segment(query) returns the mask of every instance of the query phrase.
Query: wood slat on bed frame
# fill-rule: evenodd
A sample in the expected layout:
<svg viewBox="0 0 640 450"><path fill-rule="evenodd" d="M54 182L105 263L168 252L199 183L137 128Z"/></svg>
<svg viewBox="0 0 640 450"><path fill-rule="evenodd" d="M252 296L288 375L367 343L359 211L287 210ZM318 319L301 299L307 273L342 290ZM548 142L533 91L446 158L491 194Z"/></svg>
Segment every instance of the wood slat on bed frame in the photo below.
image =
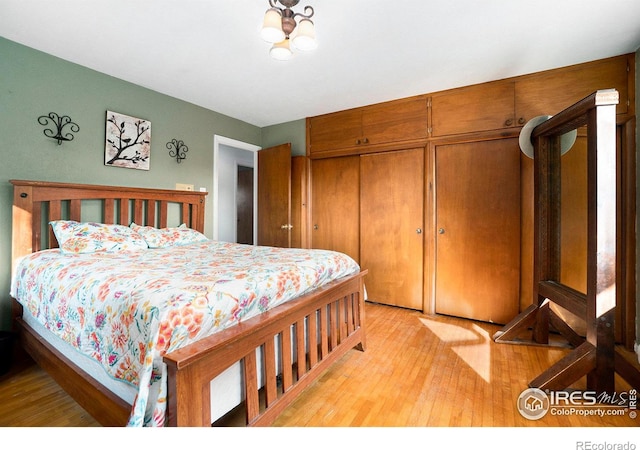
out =
<svg viewBox="0 0 640 450"><path fill-rule="evenodd" d="M247 425L267 425L331 364L354 347L365 350L364 293L363 278L366 270L335 281L240 324L166 355L164 359L168 367L167 425L188 426L211 426L210 381L237 361L241 362L246 399ZM98 200L101 205L101 222L128 225L132 221L142 225L165 227L169 221L169 205L176 204L180 206L179 221L201 232L204 228L204 193L198 192L16 180L10 180L14 186L12 258L14 267L18 258L29 253L58 246L47 225L49 221L59 219L82 220L85 202ZM75 400L104 425L123 426L128 415L128 406L94 381L84 372L61 355L21 320L22 307L14 300L13 313L23 347ZM255 352L261 348L264 386L260 389L257 382L258 363ZM280 354L280 365L276 367L276 353Z"/></svg>
<svg viewBox="0 0 640 450"><path fill-rule="evenodd" d="M169 424L181 426L187 424L204 426L211 423L208 406L210 396L209 381L240 359L243 363L244 369L242 374L246 398L246 424L251 425L268 425L326 368L353 347L365 350L364 319L363 277L366 271L328 284L301 298L293 300L238 325L210 336L187 347L175 351L165 356L170 382L168 386L169 396L175 398L190 398L189 402L173 402L168 415ZM263 405L261 401L261 391L257 384L257 373L256 350L261 347L265 381ZM277 349L281 356L281 368L275 366ZM280 344L278 350L274 344L276 335ZM292 358L291 350L295 346L296 358Z"/></svg>

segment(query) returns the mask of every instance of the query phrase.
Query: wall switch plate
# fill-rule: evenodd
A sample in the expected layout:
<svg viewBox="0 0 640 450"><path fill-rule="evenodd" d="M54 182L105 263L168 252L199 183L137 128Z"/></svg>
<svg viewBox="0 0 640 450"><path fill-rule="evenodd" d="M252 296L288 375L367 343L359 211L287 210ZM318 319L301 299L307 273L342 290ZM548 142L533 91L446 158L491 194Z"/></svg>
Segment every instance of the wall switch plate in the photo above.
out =
<svg viewBox="0 0 640 450"><path fill-rule="evenodd" d="M194 191L194 185L190 184L188 184L176 183L175 188L177 190Z"/></svg>

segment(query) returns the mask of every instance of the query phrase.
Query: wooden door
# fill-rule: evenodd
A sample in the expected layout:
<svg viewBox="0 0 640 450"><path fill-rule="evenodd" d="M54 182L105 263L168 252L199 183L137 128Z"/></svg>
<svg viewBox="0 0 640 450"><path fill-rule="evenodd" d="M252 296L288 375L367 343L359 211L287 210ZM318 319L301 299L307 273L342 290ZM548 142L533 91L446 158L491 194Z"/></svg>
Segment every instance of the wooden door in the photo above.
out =
<svg viewBox="0 0 640 450"><path fill-rule="evenodd" d="M435 146L436 214L436 228L435 309L436 313L502 324L507 323L519 313L520 223L520 154L517 138L489 141Z"/></svg>
<svg viewBox="0 0 640 450"><path fill-rule="evenodd" d="M342 157L312 160L311 165L312 193L312 218L311 247L339 251L351 256L354 260L359 261L360 257L360 244L359 240L360 224L360 185L359 156Z"/></svg>
<svg viewBox="0 0 640 450"><path fill-rule="evenodd" d="M292 226L291 231L291 247L296 248L308 248L309 246L309 183L309 159L304 156L294 156L291 160L291 222Z"/></svg>
<svg viewBox="0 0 640 450"><path fill-rule="evenodd" d="M435 93L432 97L432 136L441 136L481 131L497 130L512 127L521 126L526 122L516 123L514 115L514 81L496 81Z"/></svg>
<svg viewBox="0 0 640 450"><path fill-rule="evenodd" d="M283 247L290 247L291 241L291 143L260 150L258 154L258 240L257 245Z"/></svg>
<svg viewBox="0 0 640 450"><path fill-rule="evenodd" d="M365 144L380 144L424 139L428 138L428 115L427 96L423 95L368 106L363 108L362 121L362 139Z"/></svg>
<svg viewBox="0 0 640 450"><path fill-rule="evenodd" d="M367 155L361 156L361 205L360 209L361 221L360 233L361 237L361 266L369 271L366 281L368 299L375 302L419 310L423 310L423 255L424 237L423 233L424 209L424 148Z"/></svg>
<svg viewBox="0 0 640 450"><path fill-rule="evenodd" d="M627 113L629 106L629 74L633 61L629 54L563 68L555 69L521 77L516 80L516 91L515 104L517 117L522 118L525 122L539 115L554 115L596 91L602 89L616 88L619 94L619 101L616 107L617 114Z"/></svg>
<svg viewBox="0 0 640 450"><path fill-rule="evenodd" d="M313 155L338 149L352 147L358 145L362 136L362 108L351 109L309 118L307 122L307 131L309 138L309 154Z"/></svg>

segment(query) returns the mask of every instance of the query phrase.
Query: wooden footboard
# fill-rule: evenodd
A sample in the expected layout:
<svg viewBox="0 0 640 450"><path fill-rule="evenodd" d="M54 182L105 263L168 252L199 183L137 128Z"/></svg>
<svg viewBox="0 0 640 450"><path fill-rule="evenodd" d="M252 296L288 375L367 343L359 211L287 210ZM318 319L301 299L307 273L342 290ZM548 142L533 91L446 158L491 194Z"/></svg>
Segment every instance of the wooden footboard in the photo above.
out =
<svg viewBox="0 0 640 450"><path fill-rule="evenodd" d="M353 347L365 350L363 278L367 271L334 282L309 294L287 303L238 325L168 354L164 359L169 371L167 426L211 426L210 401L210 381L237 361L241 361L243 366L242 376L245 394L246 424L252 426L267 426L312 382L330 365ZM262 348L264 387L260 389L257 383L257 371L256 350ZM278 349L281 356L281 367L276 367L276 353ZM275 348L276 342L280 342L280 349Z"/></svg>
<svg viewBox="0 0 640 450"><path fill-rule="evenodd" d="M352 348L365 349L363 278L366 271L330 283L330 284L254 318L166 355L164 359L168 368L168 406L165 426L211 426L210 381L238 360L243 363L242 380L246 394L245 409L247 426L263 426L271 424L290 403L329 366ZM38 335L28 324L16 318L23 349L72 397L99 422L105 426L125 426L132 407L102 386ZM264 387L258 387L256 350L262 346ZM281 355L279 368L275 365L277 349ZM279 336L280 349L275 348L275 336Z"/></svg>

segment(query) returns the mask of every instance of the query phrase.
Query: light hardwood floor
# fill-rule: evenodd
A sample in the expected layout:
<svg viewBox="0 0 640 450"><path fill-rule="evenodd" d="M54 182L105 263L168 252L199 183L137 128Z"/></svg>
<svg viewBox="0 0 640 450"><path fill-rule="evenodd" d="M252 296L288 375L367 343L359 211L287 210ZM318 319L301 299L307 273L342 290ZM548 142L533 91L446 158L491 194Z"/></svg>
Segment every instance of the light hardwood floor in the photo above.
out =
<svg viewBox="0 0 640 450"><path fill-rule="evenodd" d="M366 307L367 333L367 348L365 352L352 350L329 369L281 414L273 425L277 427L634 427L640 426L640 418L631 418L628 412L621 416L546 415L541 419L533 421L522 417L516 406L518 397L530 381L567 353L568 349L494 343L491 338L500 326L443 316L428 316L415 311L369 303ZM33 364L15 370L0 379L0 426L60 426L91 427L99 425L72 400L40 369ZM631 388L622 379L616 379L616 392L626 392ZM572 388L585 389L585 380L579 380Z"/></svg>

